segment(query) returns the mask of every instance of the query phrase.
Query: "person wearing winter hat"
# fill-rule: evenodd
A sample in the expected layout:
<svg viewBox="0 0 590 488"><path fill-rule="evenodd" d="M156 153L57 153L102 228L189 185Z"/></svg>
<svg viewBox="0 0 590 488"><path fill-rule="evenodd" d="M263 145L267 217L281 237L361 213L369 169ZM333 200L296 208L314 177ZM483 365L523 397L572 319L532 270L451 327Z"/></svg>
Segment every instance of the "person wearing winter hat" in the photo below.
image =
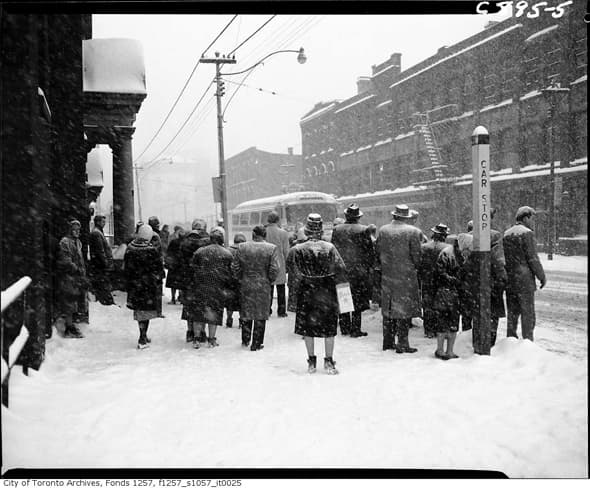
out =
<svg viewBox="0 0 590 488"><path fill-rule="evenodd" d="M82 246L79 238L81 227L80 221L74 219L69 221L69 233L60 240L57 256L58 286L59 298L59 306L61 314L65 321L64 338L83 338L81 331L73 324L73 316L78 310L78 304L88 288L88 282L86 276L86 271L82 251Z"/></svg>
<svg viewBox="0 0 590 488"><path fill-rule="evenodd" d="M307 216L307 222L304 230L308 240L295 246L290 252L290 260L299 278L296 309L295 333L304 337L308 358L308 373L316 373L317 359L314 353L314 341L316 337L324 339L325 354L324 367L329 374L338 374L333 357L333 353L339 313L336 285L347 281L345 264L336 247L331 243L321 240L322 230L322 217L318 214L312 213Z"/></svg>
<svg viewBox="0 0 590 488"><path fill-rule="evenodd" d="M158 317L157 303L161 298L161 277L164 273L163 264L159 251L150 243L154 233L150 225L144 223L139 228L134 239L128 246L124 256L124 267L127 295L127 307L133 310L133 315L139 326L139 338L137 348L142 349L149 347L150 339L147 335L150 320Z"/></svg>

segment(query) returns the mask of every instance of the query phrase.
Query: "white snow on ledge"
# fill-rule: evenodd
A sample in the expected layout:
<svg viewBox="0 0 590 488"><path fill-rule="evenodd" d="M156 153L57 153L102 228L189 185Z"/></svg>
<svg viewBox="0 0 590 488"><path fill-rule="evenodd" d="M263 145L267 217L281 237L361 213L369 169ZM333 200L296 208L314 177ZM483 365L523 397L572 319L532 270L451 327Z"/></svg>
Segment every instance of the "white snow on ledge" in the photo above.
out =
<svg viewBox="0 0 590 488"><path fill-rule="evenodd" d="M415 133L416 132L412 131L410 132L396 136L394 140L400 140L414 135Z"/></svg>
<svg viewBox="0 0 590 488"><path fill-rule="evenodd" d="M520 100L523 100L541 95L542 92L539 90L534 90L530 92L529 92L524 95L520 97Z"/></svg>
<svg viewBox="0 0 590 488"><path fill-rule="evenodd" d="M337 104L335 103L331 103L331 104L316 111L303 118L300 120L300 124L301 124L305 123L322 114L326 112L332 108Z"/></svg>
<svg viewBox="0 0 590 488"><path fill-rule="evenodd" d="M570 83L572 85L573 85L587 81L587 75L583 75L583 76L577 79Z"/></svg>
<svg viewBox="0 0 590 488"><path fill-rule="evenodd" d="M482 108L480 111L481 112L482 112L494 109L511 104L513 103L513 102L512 98L511 98L494 105L490 105Z"/></svg>
<svg viewBox="0 0 590 488"><path fill-rule="evenodd" d="M90 92L126 93L146 94L146 85L144 55L142 45L139 41L132 39L89 39L83 41L83 91Z"/></svg>
<svg viewBox="0 0 590 488"><path fill-rule="evenodd" d="M546 28L531 35L526 39L525 38L525 42L529 42L550 32L558 28L560 26L557 24L554 25Z"/></svg>

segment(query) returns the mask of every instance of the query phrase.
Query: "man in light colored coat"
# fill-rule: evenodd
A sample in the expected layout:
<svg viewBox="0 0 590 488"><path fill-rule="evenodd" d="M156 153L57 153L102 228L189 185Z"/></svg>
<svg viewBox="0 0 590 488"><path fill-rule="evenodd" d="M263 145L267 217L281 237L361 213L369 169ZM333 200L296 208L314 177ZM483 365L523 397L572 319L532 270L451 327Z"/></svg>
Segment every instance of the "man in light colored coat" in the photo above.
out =
<svg viewBox="0 0 590 488"><path fill-rule="evenodd" d="M287 317L286 308L286 296L285 292L286 274L286 260L290 249L289 238L289 233L285 230L279 227L279 216L277 212L271 211L268 215L267 219L268 223L266 227L266 242L273 244L277 247L277 254L279 265L278 275L274 282L270 288L271 306L269 310L272 315L272 300L275 286L277 293L277 313L279 317Z"/></svg>
<svg viewBox="0 0 590 488"><path fill-rule="evenodd" d="M508 281L506 287L507 315L507 337L517 337L517 327L519 315L521 318L521 326L523 338L533 340L533 332L535 325L534 293L536 289L535 277L540 281L540 289L546 285L546 279L543 267L539 259L536 249L536 244L533 230L535 210L527 205L518 209L516 216L516 224L504 232L503 243Z"/></svg>
<svg viewBox="0 0 590 488"><path fill-rule="evenodd" d="M383 327L383 350L395 348L397 353L413 353L418 350L409 346L408 331L412 317L422 317L420 290L418 280L418 271L421 261L421 244L422 232L417 228L408 224L407 220L411 218L411 213L407 205L398 205L392 213L393 219L392 223L384 225L380 228L376 243L376 249L378 264L381 270L381 279ZM397 335L397 344L394 343Z"/></svg>
<svg viewBox="0 0 590 488"><path fill-rule="evenodd" d="M279 271L278 250L275 245L265 242L266 229L259 225L254 227L252 234L252 241L239 244L231 265L233 277L240 282L240 318L242 325L242 346L248 347L252 335L251 351L261 350L263 346L266 321L269 319L270 299L269 288L276 279ZM255 325L252 331L252 321Z"/></svg>

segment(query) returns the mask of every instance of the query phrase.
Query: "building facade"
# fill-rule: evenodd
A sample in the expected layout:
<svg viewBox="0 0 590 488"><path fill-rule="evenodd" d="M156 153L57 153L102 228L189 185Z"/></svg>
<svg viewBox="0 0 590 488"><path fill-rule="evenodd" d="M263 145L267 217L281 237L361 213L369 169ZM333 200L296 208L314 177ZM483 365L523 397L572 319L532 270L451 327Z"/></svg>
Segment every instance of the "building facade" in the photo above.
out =
<svg viewBox="0 0 590 488"><path fill-rule="evenodd" d="M346 100L318 104L301 119L303 168L304 181L307 188L345 196L408 188L427 188L444 180L463 180L471 174L471 150L470 137L475 127L482 125L489 130L492 170L507 179L522 179L512 206L524 200L541 211L541 223L547 208L546 188L530 188L520 174L543 169L547 171L552 156L558 172L574 175L564 182L563 192L572 207L578 208L579 217L562 231L571 234L587 234L587 136L587 42L583 2L574 2L558 20L547 14L534 19L524 16L490 24L486 29L452 46L442 47L435 55L404 71L400 70L401 54L396 53L384 63L373 67L371 77L359 78L357 94ZM454 212L457 225L469 216L469 202L460 202ZM553 85L570 89L556 94L553 100L543 90ZM505 221L513 219L508 202L495 201L506 206ZM433 205L447 205L444 200Z"/></svg>
<svg viewBox="0 0 590 488"><path fill-rule="evenodd" d="M249 200L303 190L302 163L301 155L294 154L292 148L288 148L288 153L273 153L260 150L255 147L251 147L226 160L226 178L228 210L235 208L238 204Z"/></svg>

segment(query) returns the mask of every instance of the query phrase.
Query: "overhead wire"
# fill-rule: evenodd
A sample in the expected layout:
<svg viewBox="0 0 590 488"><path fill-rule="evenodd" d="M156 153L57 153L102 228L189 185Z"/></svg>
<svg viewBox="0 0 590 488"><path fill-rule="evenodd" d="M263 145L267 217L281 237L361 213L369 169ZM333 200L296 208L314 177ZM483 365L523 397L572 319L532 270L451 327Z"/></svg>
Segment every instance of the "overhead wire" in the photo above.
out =
<svg viewBox="0 0 590 488"><path fill-rule="evenodd" d="M156 138L159 134L171 115L185 91L196 70L200 63L200 57L199 57L184 85L181 91L177 97L171 108L157 131L137 158L135 158L135 161L139 160L151 145ZM203 52L205 52L218 40L234 21L238 16L236 13L232 18L215 38L207 47Z"/></svg>
<svg viewBox="0 0 590 488"><path fill-rule="evenodd" d="M259 32L271 21L278 15L274 14L255 31L241 43L238 46L228 53L228 56L231 56L233 54L241 47Z"/></svg>

